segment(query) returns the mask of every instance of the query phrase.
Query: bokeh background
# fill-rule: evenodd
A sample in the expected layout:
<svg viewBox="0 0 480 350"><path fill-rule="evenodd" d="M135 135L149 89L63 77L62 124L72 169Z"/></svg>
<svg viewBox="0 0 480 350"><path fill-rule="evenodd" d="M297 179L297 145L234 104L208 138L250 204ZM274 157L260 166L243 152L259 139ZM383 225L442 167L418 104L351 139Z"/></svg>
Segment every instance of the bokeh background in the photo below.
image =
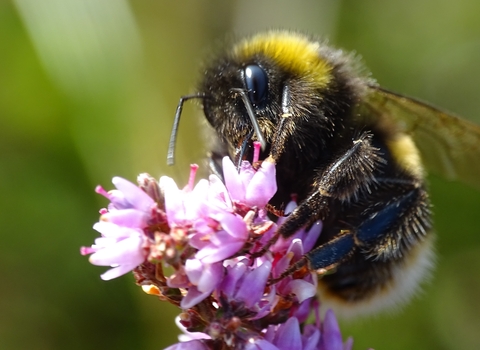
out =
<svg viewBox="0 0 480 350"><path fill-rule="evenodd" d="M197 77L199 64L225 36L247 34L269 28L297 29L329 39L331 44L359 53L380 84L393 90L427 100L480 123L480 2L475 0L335 1L163 1L89 0L17 0L0 2L0 273L0 349L160 349L175 342L178 331L172 321L178 310L144 294L129 275L110 282L102 282L98 275L106 269L92 266L79 253L79 246L91 244L96 234L91 228L106 200L92 192L97 183L109 189L111 176L119 175L134 181L139 172L172 176L181 183L186 181L189 163L202 161L205 151L201 115L193 104L186 107L181 124L176 166L168 168L165 161L167 144L175 108L180 96L191 92ZM480 228L479 223L480 191L432 176L430 180L438 240L438 265L434 277L412 303L395 313L342 324L343 334L354 336L356 349L480 349Z"/></svg>

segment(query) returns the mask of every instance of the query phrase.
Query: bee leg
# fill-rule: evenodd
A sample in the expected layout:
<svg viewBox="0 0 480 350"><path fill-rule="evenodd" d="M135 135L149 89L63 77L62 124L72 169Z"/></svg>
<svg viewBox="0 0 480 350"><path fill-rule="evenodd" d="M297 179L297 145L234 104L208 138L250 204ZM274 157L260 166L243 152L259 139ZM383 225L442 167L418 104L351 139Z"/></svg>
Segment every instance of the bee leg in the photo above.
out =
<svg viewBox="0 0 480 350"><path fill-rule="evenodd" d="M281 279L305 268L309 271L316 270L319 274L324 274L354 256L361 256L361 261L370 260L379 266L393 260L400 261L410 254L409 251L427 236L431 227L428 196L424 189L415 180L402 182L388 179L379 179L380 186L394 183L402 189L398 195L383 199L379 198L377 208L370 213L355 230L341 231L332 239L307 253L271 283L275 283ZM354 260L353 267L346 269L350 272L343 271L343 279L346 279L345 273L350 273L348 280L360 280L364 277L361 264Z"/></svg>
<svg viewBox="0 0 480 350"><path fill-rule="evenodd" d="M369 186L375 182L374 172L385 161L379 154L379 150L371 145L371 134L364 133L352 141L351 147L339 154L336 158L315 180L313 186L314 190L312 194L306 199L289 215L287 219L278 229L278 233L285 237L289 237L300 229L313 223L318 220L323 220L328 217L330 204L335 200L346 202L357 197L360 191L369 191Z"/></svg>
<svg viewBox="0 0 480 350"><path fill-rule="evenodd" d="M341 151L334 160L315 180L313 185L314 189L313 193L298 206L279 227L275 235L264 246L261 251L254 253L251 257L257 257L262 255L268 250L271 245L275 243L279 236L288 237L304 227L312 224L316 221L325 219L329 213L329 208L333 200L348 201L357 196L360 190L369 190L369 186L376 181L375 180L373 173L385 160L379 155L379 150L371 145L371 134L365 132L353 140L349 148Z"/></svg>
<svg viewBox="0 0 480 350"><path fill-rule="evenodd" d="M369 258L382 261L401 260L408 251L427 236L431 227L431 215L428 195L421 183L415 180L403 181L396 179L378 179L379 187L387 186L390 190L394 184L398 190L397 194L389 192L389 197L385 198L385 194L380 193L370 207L371 209L357 229L357 237L362 246L362 253Z"/></svg>
<svg viewBox="0 0 480 350"><path fill-rule="evenodd" d="M355 251L357 247L355 232L351 231L343 231L333 239L326 243L314 249L303 256L286 270L277 278L270 280L270 284L273 284L290 275L305 268L308 271L316 270L320 274L324 274L352 255Z"/></svg>

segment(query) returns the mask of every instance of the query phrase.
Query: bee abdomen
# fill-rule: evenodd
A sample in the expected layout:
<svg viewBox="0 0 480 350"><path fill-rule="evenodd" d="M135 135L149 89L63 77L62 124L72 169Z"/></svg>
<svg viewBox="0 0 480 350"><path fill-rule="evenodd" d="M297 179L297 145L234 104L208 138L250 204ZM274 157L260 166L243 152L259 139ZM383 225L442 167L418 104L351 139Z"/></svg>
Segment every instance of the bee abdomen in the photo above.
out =
<svg viewBox="0 0 480 350"><path fill-rule="evenodd" d="M433 234L429 234L406 254L400 262L384 261L366 261L361 255L355 255L348 263L342 264L336 272L322 278L319 282L319 292L326 306L334 308L336 312L346 317L371 314L381 310L390 309L403 305L417 292L421 283L428 279L434 264Z"/></svg>
<svg viewBox="0 0 480 350"><path fill-rule="evenodd" d="M319 282L319 289L325 302L346 315L365 314L401 304L409 299L417 290L420 283L427 276L433 265L433 233L431 229L430 213L428 195L422 186L416 186L414 181L411 190L396 196L385 196L381 193L374 199L378 203L370 207L376 210L367 214L358 226L356 238L358 246L354 253L337 267L335 273L322 277Z"/></svg>

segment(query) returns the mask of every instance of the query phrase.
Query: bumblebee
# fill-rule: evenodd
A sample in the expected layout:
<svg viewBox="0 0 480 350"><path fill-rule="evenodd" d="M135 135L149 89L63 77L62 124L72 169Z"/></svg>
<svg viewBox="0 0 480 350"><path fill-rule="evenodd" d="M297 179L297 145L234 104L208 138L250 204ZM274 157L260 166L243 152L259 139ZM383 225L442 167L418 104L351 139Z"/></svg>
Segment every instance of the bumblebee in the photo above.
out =
<svg viewBox="0 0 480 350"><path fill-rule="evenodd" d="M280 210L296 195L298 206L278 229L278 234L286 237L318 220L323 220L323 229L315 248L286 273L303 268L320 271L319 292L323 302L347 315L373 312L379 309L400 304L414 294L433 266L434 255L431 208L425 182L426 169L478 186L480 182L480 127L421 102L383 89L361 72L354 57L307 36L290 31L270 31L243 40L209 62L204 71L196 94L181 98L176 115L168 159L173 159L174 141L183 104L188 99L200 99L206 119L218 136L218 145L211 153L210 162L213 172L221 173L220 159L226 155L237 161L252 158L252 141L260 141L262 145L261 159L271 156L276 161L278 190L269 203L271 207Z"/></svg>

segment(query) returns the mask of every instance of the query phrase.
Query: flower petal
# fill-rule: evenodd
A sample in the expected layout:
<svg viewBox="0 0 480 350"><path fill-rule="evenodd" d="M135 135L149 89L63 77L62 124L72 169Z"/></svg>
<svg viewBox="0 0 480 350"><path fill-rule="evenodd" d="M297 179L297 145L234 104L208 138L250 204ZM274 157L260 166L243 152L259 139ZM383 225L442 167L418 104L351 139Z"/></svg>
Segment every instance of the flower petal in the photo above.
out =
<svg viewBox="0 0 480 350"><path fill-rule="evenodd" d="M203 268L204 268L204 264L198 259L187 259L185 263L185 268L186 276L187 274L189 280L192 284L197 285L201 277Z"/></svg>
<svg viewBox="0 0 480 350"><path fill-rule="evenodd" d="M249 184L256 173L255 169L252 166L250 162L246 161L242 161L240 165L239 174L244 190L246 190Z"/></svg>
<svg viewBox="0 0 480 350"><path fill-rule="evenodd" d="M122 192L125 198L134 208L147 212L149 211L154 203L153 199L140 188L136 185L127 180L120 177L113 177L112 182L116 188Z"/></svg>
<svg viewBox="0 0 480 350"><path fill-rule="evenodd" d="M286 287L282 292L287 293L285 294L291 293L295 294L299 302L300 303L312 297L316 294L316 286L304 280L300 279L295 279L290 281Z"/></svg>
<svg viewBox="0 0 480 350"><path fill-rule="evenodd" d="M201 259L203 263L213 263L221 261L226 259L230 257L239 251L243 247L244 243L240 241L233 241L229 242L227 240L224 244L218 245L210 244L204 247L196 253L195 258Z"/></svg>
<svg viewBox="0 0 480 350"><path fill-rule="evenodd" d="M232 299L235 291L237 287L237 283L243 276L247 270L246 262L242 261L230 266L226 265L226 270L227 272L225 278L224 278L220 287L221 291L228 297ZM232 260L223 263L226 264Z"/></svg>
<svg viewBox="0 0 480 350"><path fill-rule="evenodd" d="M248 237L248 232L246 224L244 220L238 215L231 213L223 211L224 212L212 213L210 216L221 224L223 229L230 234L232 238L235 238L239 240L245 241Z"/></svg>
<svg viewBox="0 0 480 350"><path fill-rule="evenodd" d="M290 317L284 324L280 325L277 331L276 338L274 343L278 346L280 350L298 349L302 349L302 345L300 329L298 320L294 317Z"/></svg>
<svg viewBox="0 0 480 350"><path fill-rule="evenodd" d="M244 200L245 190L244 186L242 182L239 174L235 166L229 157L224 157L222 160L222 165L225 183L226 187L228 190L231 198L235 200L242 201Z"/></svg>
<svg viewBox="0 0 480 350"><path fill-rule="evenodd" d="M208 204L222 208L225 207L231 210L233 209L233 207L230 195L227 189L221 179L217 176L212 174L209 178L210 185L209 192Z"/></svg>
<svg viewBox="0 0 480 350"><path fill-rule="evenodd" d="M323 222L319 220L319 221L315 222L307 233L303 235L302 244L303 242L303 248L305 252L309 252L314 246L317 241L317 240L321 233L323 226Z"/></svg>
<svg viewBox="0 0 480 350"><path fill-rule="evenodd" d="M235 296L238 300L244 301L247 307L251 307L260 300L264 292L265 288L272 266L271 261L266 261L260 266L254 269L246 275L242 282L240 287Z"/></svg>
<svg viewBox="0 0 480 350"><path fill-rule="evenodd" d="M209 186L209 182L205 179L201 179L197 184L192 191L188 193L184 193L184 206L185 210L186 220L193 221L201 217L206 207L205 203L208 195Z"/></svg>
<svg viewBox="0 0 480 350"><path fill-rule="evenodd" d="M180 306L183 309L188 309L194 306L199 303L210 295L211 291L205 292L203 293L197 290L196 286L191 286L188 290L187 294L182 300Z"/></svg>
<svg viewBox="0 0 480 350"><path fill-rule="evenodd" d="M179 190L174 180L166 176L161 176L159 185L164 194L165 200L165 210L167 215L167 219L170 226L173 227L178 223L183 223L185 216L185 210L183 200L184 199L183 192Z"/></svg>
<svg viewBox="0 0 480 350"><path fill-rule="evenodd" d="M256 339L251 341L249 340L245 346L245 350L279 350L279 348L271 343L264 339Z"/></svg>
<svg viewBox="0 0 480 350"><path fill-rule="evenodd" d="M207 345L203 342L200 340L190 340L192 341L182 342L178 343L165 348L165 350L207 350L209 349Z"/></svg>
<svg viewBox="0 0 480 350"><path fill-rule="evenodd" d="M113 245L108 246L98 250L90 256L89 260L93 265L102 266L106 266L126 264L141 264L145 258L142 250L143 238L137 235L122 240Z"/></svg>
<svg viewBox="0 0 480 350"><path fill-rule="evenodd" d="M124 264L126 265L121 265L113 268L109 270L100 276L102 280L106 280L105 281L113 279L123 275L131 271L139 265L137 264Z"/></svg>
<svg viewBox="0 0 480 350"><path fill-rule="evenodd" d="M344 350L352 350L353 348L353 338L351 337L349 337L344 344L343 349Z"/></svg>
<svg viewBox="0 0 480 350"><path fill-rule="evenodd" d="M106 213L101 216L101 220L104 220L115 224L121 226L129 227L134 228L142 228L146 226L149 217L146 213L136 209L125 209L119 210L110 211Z"/></svg>
<svg viewBox="0 0 480 350"><path fill-rule="evenodd" d="M277 191L277 186L275 178L276 171L275 166L276 165L269 161L264 161L259 170L255 174L248 185L245 196L246 203L251 206L264 207Z"/></svg>
<svg viewBox="0 0 480 350"><path fill-rule="evenodd" d="M319 343L321 336L320 330L316 328L312 325L307 325L304 329L302 338L303 348L302 350L317 350L319 345Z"/></svg>
<svg viewBox="0 0 480 350"><path fill-rule="evenodd" d="M199 279L197 287L200 292L207 292L211 293L218 285L220 283L223 276L223 267L222 263L217 263L211 264L206 265L200 279Z"/></svg>
<svg viewBox="0 0 480 350"><path fill-rule="evenodd" d="M323 349L332 350L343 350L343 345L342 338L337 320L332 310L330 309L326 312L323 323L322 342Z"/></svg>

